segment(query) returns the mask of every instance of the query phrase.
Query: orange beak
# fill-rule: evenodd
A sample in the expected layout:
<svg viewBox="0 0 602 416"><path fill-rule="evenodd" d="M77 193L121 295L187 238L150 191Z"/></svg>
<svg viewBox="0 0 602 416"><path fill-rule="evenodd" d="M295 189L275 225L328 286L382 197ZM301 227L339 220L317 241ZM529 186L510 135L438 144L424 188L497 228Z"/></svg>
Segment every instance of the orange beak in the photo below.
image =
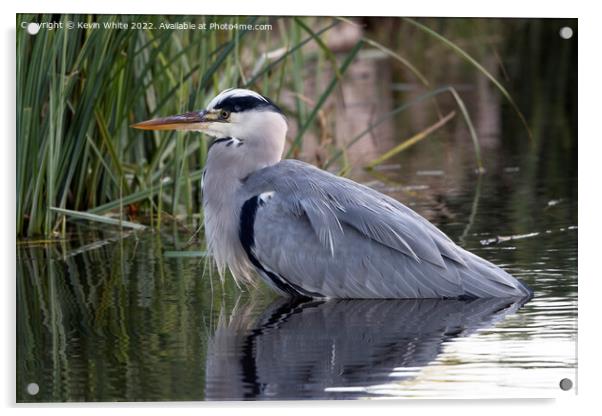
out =
<svg viewBox="0 0 602 416"><path fill-rule="evenodd" d="M154 119L141 122L131 125L132 128L144 130L202 130L204 123L211 121L207 116L209 113L204 110L202 111L190 112L177 115Z"/></svg>

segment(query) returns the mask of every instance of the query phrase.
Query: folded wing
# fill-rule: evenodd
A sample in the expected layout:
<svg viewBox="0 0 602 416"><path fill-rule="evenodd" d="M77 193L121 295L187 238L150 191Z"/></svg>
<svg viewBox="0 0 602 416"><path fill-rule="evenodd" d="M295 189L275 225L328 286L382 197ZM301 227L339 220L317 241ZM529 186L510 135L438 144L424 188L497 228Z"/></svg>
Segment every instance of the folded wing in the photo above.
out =
<svg viewBox="0 0 602 416"><path fill-rule="evenodd" d="M245 237L250 252L264 270L260 271L269 283L276 281L274 287L290 285L303 295L333 297L376 298L432 298L469 296L478 297L494 297L526 295L528 290L509 274L488 262L463 250L429 222L399 202L367 187L318 169L300 161L287 160L254 173L245 182L241 196L241 203L255 198L252 238Z"/></svg>

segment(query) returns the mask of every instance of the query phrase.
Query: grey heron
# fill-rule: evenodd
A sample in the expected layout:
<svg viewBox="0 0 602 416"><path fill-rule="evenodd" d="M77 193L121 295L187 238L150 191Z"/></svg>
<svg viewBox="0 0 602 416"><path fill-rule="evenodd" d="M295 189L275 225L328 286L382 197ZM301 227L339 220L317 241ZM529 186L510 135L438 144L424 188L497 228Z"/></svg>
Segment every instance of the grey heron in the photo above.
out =
<svg viewBox="0 0 602 416"><path fill-rule="evenodd" d="M527 286L500 268L460 247L427 220L398 201L368 187L297 160L282 160L287 130L287 120L280 108L266 97L248 89L227 89L211 100L206 109L137 123L132 127L148 130L187 130L203 132L214 139L209 147L202 183L204 222L208 251L215 261L220 275L228 268L236 281L253 284L255 272L277 292L287 296L313 298L447 298L526 297L532 293Z"/></svg>

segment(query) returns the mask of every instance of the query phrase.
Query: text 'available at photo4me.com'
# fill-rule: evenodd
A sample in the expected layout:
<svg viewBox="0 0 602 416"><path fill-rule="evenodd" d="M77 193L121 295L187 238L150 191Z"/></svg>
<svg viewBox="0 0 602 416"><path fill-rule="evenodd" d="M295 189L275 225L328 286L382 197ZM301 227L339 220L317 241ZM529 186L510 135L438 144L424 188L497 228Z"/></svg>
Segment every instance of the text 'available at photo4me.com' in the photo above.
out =
<svg viewBox="0 0 602 416"><path fill-rule="evenodd" d="M24 21L20 23L20 28L33 35L37 34L41 30L143 30L181 30L204 31L271 31L274 25L267 23L260 24L229 22L202 22L200 23L187 21L175 22L122 22L124 21L96 22L71 20L67 21L28 22Z"/></svg>

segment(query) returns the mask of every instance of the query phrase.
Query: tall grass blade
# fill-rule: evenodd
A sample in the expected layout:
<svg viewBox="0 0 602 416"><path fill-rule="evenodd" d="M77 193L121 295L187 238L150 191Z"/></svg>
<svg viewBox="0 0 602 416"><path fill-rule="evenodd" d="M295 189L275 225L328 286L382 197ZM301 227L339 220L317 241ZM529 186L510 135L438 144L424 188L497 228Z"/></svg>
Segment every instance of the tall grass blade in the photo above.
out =
<svg viewBox="0 0 602 416"><path fill-rule="evenodd" d="M164 251L163 256L167 258L200 258L208 256L206 251Z"/></svg>
<svg viewBox="0 0 602 416"><path fill-rule="evenodd" d="M367 128L360 132L347 143L346 144L343 149L337 150L331 158L326 162L324 167L325 169L329 167L344 154L344 150L348 150L351 147L355 144L362 138L379 125L388 120L392 117L428 99L448 90L448 87L442 87L428 92L417 97L412 100L401 105L386 113L375 121L368 125Z"/></svg>
<svg viewBox="0 0 602 416"><path fill-rule="evenodd" d="M312 124L318 113L321 108L331 94L340 79L337 75L335 75L319 98L304 124L300 127L296 137L287 155L290 155L298 148L303 136ZM340 74L344 74L347 69L363 45L363 41L359 41L348 54L339 69Z"/></svg>
<svg viewBox="0 0 602 416"><path fill-rule="evenodd" d="M255 84L256 81L266 73L270 71L285 60L292 54L315 38L315 36L319 36L322 34L338 25L340 22L336 20L330 24L323 28L315 32L314 35L308 37L291 47L277 59L272 62L264 68L256 73L253 77L244 84L244 88L248 88Z"/></svg>
<svg viewBox="0 0 602 416"><path fill-rule="evenodd" d="M89 213L70 210L53 207L48 208L56 213L68 216L76 219L87 220L110 225L115 225L120 227L131 228L137 230L142 230L147 228L145 225L134 223L127 221L116 219L106 217Z"/></svg>
<svg viewBox="0 0 602 416"><path fill-rule="evenodd" d="M482 161L479 141L473 124L470 116L467 110L463 100L457 92L455 88L449 87L450 92L454 98L464 118L468 128L473 144L477 166L477 171L480 173L484 173L484 167Z"/></svg>
<svg viewBox="0 0 602 416"><path fill-rule="evenodd" d="M471 64L487 77L497 88L504 96L510 104L520 119L528 134L529 139L532 140L533 138L531 130L527 121L510 94L502 84L474 58L463 49L450 40L435 31L411 18L404 18L404 20L426 33L432 36L450 48Z"/></svg>
<svg viewBox="0 0 602 416"><path fill-rule="evenodd" d="M430 135L432 133L442 127L455 116L455 112L453 111L444 117L425 129L409 138L385 153L365 166L366 169L371 169L403 151L409 148Z"/></svg>
<svg viewBox="0 0 602 416"><path fill-rule="evenodd" d="M101 214L117 208L121 205L130 205L142 201L162 192L168 187L172 187L174 183L173 179L168 179L161 182L160 187L153 187L133 193L122 198L114 200L108 203L90 209L86 212L93 214ZM179 183L183 185L187 179L195 181L200 181L202 174L202 170L198 170L190 174L188 178L180 178Z"/></svg>

